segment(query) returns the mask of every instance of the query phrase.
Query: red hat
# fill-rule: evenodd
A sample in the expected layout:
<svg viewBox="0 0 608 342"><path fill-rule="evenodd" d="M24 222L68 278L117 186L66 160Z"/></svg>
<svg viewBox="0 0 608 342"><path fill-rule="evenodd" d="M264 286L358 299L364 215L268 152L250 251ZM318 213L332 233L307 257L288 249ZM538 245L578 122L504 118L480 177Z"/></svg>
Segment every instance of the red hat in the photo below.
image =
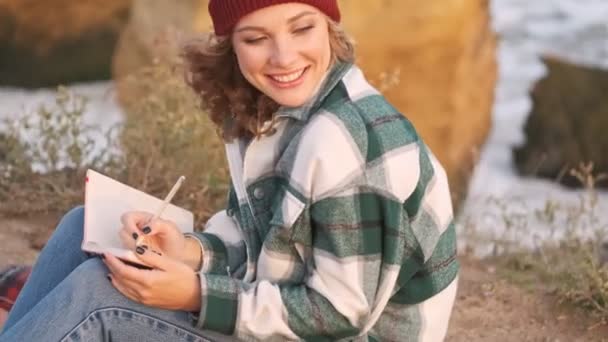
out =
<svg viewBox="0 0 608 342"><path fill-rule="evenodd" d="M339 23L340 19L340 13L337 0L210 0L209 5L209 12L213 22L216 35L220 36L229 34L238 21L245 16L259 9L275 5L293 2L303 3L317 8L333 20Z"/></svg>

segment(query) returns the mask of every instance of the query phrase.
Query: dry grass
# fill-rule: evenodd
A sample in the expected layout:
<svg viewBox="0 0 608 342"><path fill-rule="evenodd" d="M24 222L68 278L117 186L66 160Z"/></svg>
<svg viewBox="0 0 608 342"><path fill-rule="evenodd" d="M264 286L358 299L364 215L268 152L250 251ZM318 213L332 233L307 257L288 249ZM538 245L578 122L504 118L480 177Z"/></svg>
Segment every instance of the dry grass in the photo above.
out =
<svg viewBox="0 0 608 342"><path fill-rule="evenodd" d="M175 199L175 203L193 210L198 223L202 221L225 203L228 184L227 170L222 142L205 114L198 109L196 96L183 83L179 64L163 61L143 69L120 83L119 87L132 95L125 105L125 119L118 133L102 132L96 127L84 127L83 120L88 101L81 96L71 93L65 88L59 88L54 106L42 106L33 113L24 113L18 121L7 122L4 131L0 133L0 215L33 215L44 212L62 212L83 201L83 179L86 168L93 168L143 191L162 197L180 175L185 175L187 180ZM95 144L91 136L96 134L105 136L109 147L93 159L87 159Z"/></svg>
<svg viewBox="0 0 608 342"><path fill-rule="evenodd" d="M145 191L163 197L180 175L185 175L187 179L175 199L176 203L191 209L199 220L204 220L225 203L229 179L223 144L208 116L199 109L196 97L183 81L181 67L177 62L169 63L159 62L124 80L120 86L128 93L131 100L126 102L126 118L120 139L120 146L123 153L121 178L127 183Z"/></svg>

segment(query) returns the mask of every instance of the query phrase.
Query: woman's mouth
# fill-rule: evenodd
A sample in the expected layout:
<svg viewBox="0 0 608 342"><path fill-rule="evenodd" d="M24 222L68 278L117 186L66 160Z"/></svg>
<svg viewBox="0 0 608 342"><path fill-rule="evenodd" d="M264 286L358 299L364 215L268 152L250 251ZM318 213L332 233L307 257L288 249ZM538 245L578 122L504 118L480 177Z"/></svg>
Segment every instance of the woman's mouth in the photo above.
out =
<svg viewBox="0 0 608 342"><path fill-rule="evenodd" d="M267 76L272 82L276 87L283 88L290 88L299 85L302 81L306 72L310 68L308 67L303 68L287 74L283 74L267 75Z"/></svg>

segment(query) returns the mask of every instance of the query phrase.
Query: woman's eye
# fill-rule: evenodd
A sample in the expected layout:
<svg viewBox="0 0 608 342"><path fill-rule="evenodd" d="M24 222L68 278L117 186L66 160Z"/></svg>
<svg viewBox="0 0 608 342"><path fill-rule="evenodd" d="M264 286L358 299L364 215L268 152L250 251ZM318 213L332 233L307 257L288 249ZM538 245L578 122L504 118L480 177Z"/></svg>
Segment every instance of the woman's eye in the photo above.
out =
<svg viewBox="0 0 608 342"><path fill-rule="evenodd" d="M266 38L264 37L257 37L255 38L249 38L244 40L244 42L248 44L253 45L260 43Z"/></svg>
<svg viewBox="0 0 608 342"><path fill-rule="evenodd" d="M298 34L304 33L314 28L314 25L309 25L304 27L295 29L294 32Z"/></svg>

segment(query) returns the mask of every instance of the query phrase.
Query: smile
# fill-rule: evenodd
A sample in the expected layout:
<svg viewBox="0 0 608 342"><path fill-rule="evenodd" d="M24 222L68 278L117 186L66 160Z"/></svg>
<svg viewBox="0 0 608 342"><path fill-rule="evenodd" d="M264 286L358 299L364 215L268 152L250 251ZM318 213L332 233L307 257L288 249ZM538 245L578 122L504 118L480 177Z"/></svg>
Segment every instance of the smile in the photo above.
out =
<svg viewBox="0 0 608 342"><path fill-rule="evenodd" d="M279 75L268 75L268 77L278 85L283 86L292 86L298 84L309 67L306 67L291 73Z"/></svg>

